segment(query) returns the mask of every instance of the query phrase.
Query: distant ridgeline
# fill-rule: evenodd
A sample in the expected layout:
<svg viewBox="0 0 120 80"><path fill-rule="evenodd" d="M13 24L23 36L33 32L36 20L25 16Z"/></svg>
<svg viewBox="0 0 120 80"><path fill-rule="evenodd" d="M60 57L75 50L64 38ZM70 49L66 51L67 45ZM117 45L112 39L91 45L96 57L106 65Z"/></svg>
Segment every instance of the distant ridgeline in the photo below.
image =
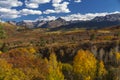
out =
<svg viewBox="0 0 120 80"><path fill-rule="evenodd" d="M26 20L18 22L12 21L8 21L8 23L19 26L24 26L24 27L32 29L33 28L49 28L53 31L54 30L64 30L78 28L94 29L97 29L107 27L113 26L120 25L120 14L116 13L118 14L112 14L104 16L98 17L93 18L95 19L84 21L78 21L80 20L74 21L67 21L61 18L55 19L57 20L47 21L42 21L44 20L40 21L39 20L37 21L32 21L34 22L30 21L24 21Z"/></svg>

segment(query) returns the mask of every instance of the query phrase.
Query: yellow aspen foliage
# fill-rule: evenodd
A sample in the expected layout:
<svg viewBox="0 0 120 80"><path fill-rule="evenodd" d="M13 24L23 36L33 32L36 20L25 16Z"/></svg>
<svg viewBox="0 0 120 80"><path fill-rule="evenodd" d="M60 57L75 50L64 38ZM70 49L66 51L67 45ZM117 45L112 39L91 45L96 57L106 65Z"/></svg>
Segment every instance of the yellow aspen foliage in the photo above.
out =
<svg viewBox="0 0 120 80"><path fill-rule="evenodd" d="M19 69L11 69L10 72L5 75L4 80L27 80L27 78L25 74Z"/></svg>
<svg viewBox="0 0 120 80"><path fill-rule="evenodd" d="M84 79L85 80L91 80L90 76L89 76Z"/></svg>
<svg viewBox="0 0 120 80"><path fill-rule="evenodd" d="M7 61L3 59L0 59L0 64L3 64L1 65L0 65L0 69L5 69L5 71L9 71L12 67L12 65L7 63Z"/></svg>
<svg viewBox="0 0 120 80"><path fill-rule="evenodd" d="M48 75L46 80L64 80L64 75L63 75L61 70L62 68L62 64L58 62L57 63L57 59L56 56L53 52L50 56L48 63Z"/></svg>
<svg viewBox="0 0 120 80"><path fill-rule="evenodd" d="M2 54L2 51L0 51L0 54Z"/></svg>
<svg viewBox="0 0 120 80"><path fill-rule="evenodd" d="M20 53L19 54L19 55L24 56L31 58L31 59L35 57L36 56L32 53L36 52L34 48L28 48L30 49L26 48L19 48L15 50Z"/></svg>
<svg viewBox="0 0 120 80"><path fill-rule="evenodd" d="M27 80L31 80L35 79L36 80L36 78L41 79L39 80L44 80L44 75L43 77L42 72L41 74L37 68L31 69L33 68L26 68L27 71L25 73L27 76Z"/></svg>
<svg viewBox="0 0 120 80"><path fill-rule="evenodd" d="M62 66L62 71L65 77L65 80L72 80L73 78L73 66L72 65L67 63L63 63Z"/></svg>
<svg viewBox="0 0 120 80"><path fill-rule="evenodd" d="M116 59L116 60L120 60L120 53L115 53Z"/></svg>
<svg viewBox="0 0 120 80"><path fill-rule="evenodd" d="M29 47L31 48L28 48L28 51L33 54L37 52L36 51L33 47Z"/></svg>
<svg viewBox="0 0 120 80"><path fill-rule="evenodd" d="M97 77L102 79L107 73L107 69L106 71L103 61L100 61L98 64L97 70L98 68L97 73L98 76Z"/></svg>
<svg viewBox="0 0 120 80"><path fill-rule="evenodd" d="M47 58L45 58L44 61L47 65L49 63Z"/></svg>
<svg viewBox="0 0 120 80"><path fill-rule="evenodd" d="M0 80L26 80L26 76L25 75L21 70L17 69L13 69L11 64L7 63L7 61L3 59L0 59L0 65L1 63L0 68Z"/></svg>
<svg viewBox="0 0 120 80"><path fill-rule="evenodd" d="M77 54L74 58L73 65L73 70L75 74L75 75L79 75L82 79L83 80L94 80L96 73L95 75L96 69L96 63L97 61L93 54L91 52L82 50L79 50Z"/></svg>
<svg viewBox="0 0 120 80"><path fill-rule="evenodd" d="M28 48L18 48L17 50L22 52L24 53L28 53L30 52L26 49Z"/></svg>

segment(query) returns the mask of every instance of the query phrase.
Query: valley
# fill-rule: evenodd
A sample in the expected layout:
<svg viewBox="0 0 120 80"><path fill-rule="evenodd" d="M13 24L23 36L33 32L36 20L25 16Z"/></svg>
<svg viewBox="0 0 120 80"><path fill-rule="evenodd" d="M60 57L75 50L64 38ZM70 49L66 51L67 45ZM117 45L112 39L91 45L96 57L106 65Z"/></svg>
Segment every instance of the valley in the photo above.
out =
<svg viewBox="0 0 120 80"><path fill-rule="evenodd" d="M31 28L24 26L18 26L7 22L5 23L0 23L0 59L2 62L4 58L7 63L9 63L5 65L7 65L11 64L13 66L11 69L15 68L21 71L26 77L22 77L24 78L23 80L50 80L52 79L46 77L50 77L52 71L56 73L57 74L53 74L63 79L58 79L61 80L86 80L84 79L88 77L87 75L89 75L91 79L89 80L114 80L118 78L119 78L119 74L120 58L120 26L119 24L106 27L96 28L76 27L64 29L66 28L61 27L57 27ZM53 70L49 71L56 63L56 69L58 69L60 73L56 72L56 70ZM56 19L58 20L57 22L51 21L50 23L55 25L56 27L56 24L60 23L59 20L64 21L60 19ZM27 74L26 69L33 70L28 73ZM81 71L78 73L77 71L81 69L85 71ZM79 64L82 67L77 67ZM29 77L31 76L28 74L30 74L34 77ZM111 75L115 75L112 78ZM99 74L100 70L102 72ZM47 66L51 66L51 67L47 67ZM35 71L35 73L31 72ZM77 68L79 69L76 71ZM67 27L69 27L68 24ZM23 63L20 62L22 61Z"/></svg>
<svg viewBox="0 0 120 80"><path fill-rule="evenodd" d="M120 0L0 0L0 80L120 80Z"/></svg>

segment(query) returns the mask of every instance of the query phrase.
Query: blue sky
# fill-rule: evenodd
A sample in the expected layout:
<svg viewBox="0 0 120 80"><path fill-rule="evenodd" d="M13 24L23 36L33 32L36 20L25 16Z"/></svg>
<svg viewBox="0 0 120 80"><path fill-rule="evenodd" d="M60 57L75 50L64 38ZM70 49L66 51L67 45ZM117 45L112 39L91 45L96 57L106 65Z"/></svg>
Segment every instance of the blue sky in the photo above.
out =
<svg viewBox="0 0 120 80"><path fill-rule="evenodd" d="M65 19L66 20L88 20L92 19L97 16L104 16L109 14L118 13L119 13L120 9L120 0L0 0L0 17L4 20L6 21L7 20L21 21L22 20L54 20L58 17L61 17Z"/></svg>

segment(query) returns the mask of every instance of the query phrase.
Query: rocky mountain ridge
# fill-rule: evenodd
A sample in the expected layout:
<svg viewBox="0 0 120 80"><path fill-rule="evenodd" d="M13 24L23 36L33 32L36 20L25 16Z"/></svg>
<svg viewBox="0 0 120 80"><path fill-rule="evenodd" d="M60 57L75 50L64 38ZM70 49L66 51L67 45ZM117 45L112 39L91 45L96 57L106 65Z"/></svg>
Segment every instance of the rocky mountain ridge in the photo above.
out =
<svg viewBox="0 0 120 80"><path fill-rule="evenodd" d="M60 17L55 20L47 21L40 20L36 21L22 21L18 22L12 21L8 21L8 23L19 26L23 26L27 28L48 28L57 30L58 29L62 29L77 28L84 28L88 29L93 28L97 29L98 28L107 27L111 26L120 25L120 14L118 13L114 14L112 14L104 16L99 16L98 18L98 16L91 20L85 21L78 21L80 20L76 21L67 21Z"/></svg>

